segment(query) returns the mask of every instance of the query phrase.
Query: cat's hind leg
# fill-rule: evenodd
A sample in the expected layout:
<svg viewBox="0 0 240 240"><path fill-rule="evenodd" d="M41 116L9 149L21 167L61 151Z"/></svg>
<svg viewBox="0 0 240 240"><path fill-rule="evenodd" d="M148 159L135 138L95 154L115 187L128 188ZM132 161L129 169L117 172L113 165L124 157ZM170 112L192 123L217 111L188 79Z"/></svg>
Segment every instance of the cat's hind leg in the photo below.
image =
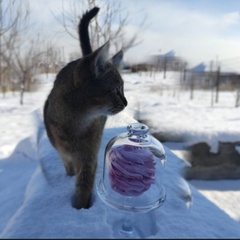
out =
<svg viewBox="0 0 240 240"><path fill-rule="evenodd" d="M63 162L67 175L71 176L75 175L73 160L73 158L71 154L65 152L60 149L59 151L58 151Z"/></svg>

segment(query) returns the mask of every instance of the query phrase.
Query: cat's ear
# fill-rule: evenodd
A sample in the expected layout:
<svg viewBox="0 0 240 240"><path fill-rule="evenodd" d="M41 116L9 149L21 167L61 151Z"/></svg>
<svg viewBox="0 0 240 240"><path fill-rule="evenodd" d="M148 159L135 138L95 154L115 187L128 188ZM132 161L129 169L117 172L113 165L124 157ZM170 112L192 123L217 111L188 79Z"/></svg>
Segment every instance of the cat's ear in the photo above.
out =
<svg viewBox="0 0 240 240"><path fill-rule="evenodd" d="M105 44L95 51L94 62L95 71L96 75L99 75L104 68L104 66L106 63L108 59L108 56L110 44L108 40Z"/></svg>
<svg viewBox="0 0 240 240"><path fill-rule="evenodd" d="M120 70L123 60L123 52L121 49L119 52L115 54L112 58L112 62L117 69Z"/></svg>
<svg viewBox="0 0 240 240"><path fill-rule="evenodd" d="M123 59L123 51L121 50L115 54L112 58L112 60L113 64L117 63L121 63Z"/></svg>

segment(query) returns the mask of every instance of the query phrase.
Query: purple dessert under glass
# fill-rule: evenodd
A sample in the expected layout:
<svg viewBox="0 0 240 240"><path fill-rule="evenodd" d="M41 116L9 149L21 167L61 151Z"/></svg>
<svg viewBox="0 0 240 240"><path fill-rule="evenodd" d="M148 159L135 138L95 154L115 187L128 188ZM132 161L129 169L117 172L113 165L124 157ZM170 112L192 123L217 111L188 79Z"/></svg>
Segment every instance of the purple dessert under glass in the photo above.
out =
<svg viewBox="0 0 240 240"><path fill-rule="evenodd" d="M125 145L112 148L108 154L108 158L110 159L108 163L108 171L110 183L113 190L125 196L138 196L150 188L151 184L155 183L155 171L156 171L154 159L153 154L144 148L128 145Z"/></svg>
<svg viewBox="0 0 240 240"><path fill-rule="evenodd" d="M98 195L103 202L114 208L129 212L147 212L155 209L161 206L165 200L166 196L166 192L163 184L163 180L166 157L166 153L162 144L156 139L148 133L149 129L147 126L141 123L132 123L127 128L128 131L119 134L112 138L106 145L103 164L102 175L97 186Z"/></svg>

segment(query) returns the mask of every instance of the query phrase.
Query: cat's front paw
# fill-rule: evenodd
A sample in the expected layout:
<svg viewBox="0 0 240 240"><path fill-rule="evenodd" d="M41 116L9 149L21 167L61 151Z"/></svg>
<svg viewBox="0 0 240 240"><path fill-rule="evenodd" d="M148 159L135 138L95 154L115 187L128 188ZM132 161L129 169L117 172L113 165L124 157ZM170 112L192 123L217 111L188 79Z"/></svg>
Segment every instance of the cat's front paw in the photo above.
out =
<svg viewBox="0 0 240 240"><path fill-rule="evenodd" d="M77 197L75 193L72 197L71 202L72 200L72 207L78 209L78 210L82 209L86 209L90 208L90 200L85 199L80 197Z"/></svg>

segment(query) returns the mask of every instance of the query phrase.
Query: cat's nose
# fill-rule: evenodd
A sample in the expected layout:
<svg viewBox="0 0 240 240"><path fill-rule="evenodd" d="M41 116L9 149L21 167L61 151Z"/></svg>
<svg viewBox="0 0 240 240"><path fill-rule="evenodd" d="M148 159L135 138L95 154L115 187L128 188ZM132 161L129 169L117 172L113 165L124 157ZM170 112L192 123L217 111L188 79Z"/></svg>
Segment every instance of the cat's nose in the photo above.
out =
<svg viewBox="0 0 240 240"><path fill-rule="evenodd" d="M120 98L124 106L125 107L126 107L128 103L124 95L119 95Z"/></svg>
<svg viewBox="0 0 240 240"><path fill-rule="evenodd" d="M123 103L125 107L126 107L128 103L125 97L123 99Z"/></svg>

